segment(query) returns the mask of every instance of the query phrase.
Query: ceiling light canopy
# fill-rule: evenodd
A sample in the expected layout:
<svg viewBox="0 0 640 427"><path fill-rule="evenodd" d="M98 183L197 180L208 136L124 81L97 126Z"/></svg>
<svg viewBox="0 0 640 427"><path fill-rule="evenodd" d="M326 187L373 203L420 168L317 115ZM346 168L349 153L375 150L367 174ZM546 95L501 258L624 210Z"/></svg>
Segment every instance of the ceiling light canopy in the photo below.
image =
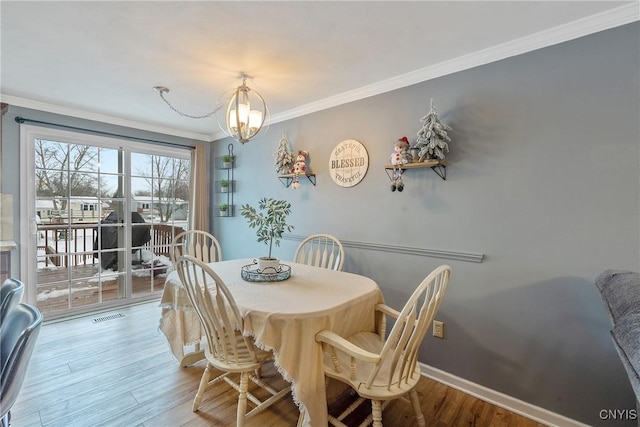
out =
<svg viewBox="0 0 640 427"><path fill-rule="evenodd" d="M158 92L163 101L175 112L182 116L197 119L208 118L224 108L225 112L223 123L218 116L218 123L221 129L231 137L243 144L247 142L261 131L268 118L269 113L266 103L260 94L246 85L247 76L242 74L242 84L236 88L226 92L219 98L217 107L209 113L197 116L184 113L177 109L165 98L165 94L169 92L169 88L162 86L155 86L154 90Z"/></svg>

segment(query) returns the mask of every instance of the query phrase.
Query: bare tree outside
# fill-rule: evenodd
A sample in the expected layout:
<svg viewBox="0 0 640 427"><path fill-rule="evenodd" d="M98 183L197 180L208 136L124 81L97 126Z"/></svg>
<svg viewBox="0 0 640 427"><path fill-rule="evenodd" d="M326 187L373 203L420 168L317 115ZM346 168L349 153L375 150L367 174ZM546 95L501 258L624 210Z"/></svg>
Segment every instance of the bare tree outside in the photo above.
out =
<svg viewBox="0 0 640 427"><path fill-rule="evenodd" d="M185 201L189 200L189 190L190 160L186 159L160 156L154 155L148 155L147 165L136 167L137 174L143 177L151 191L145 190L134 190L134 194L140 196L153 196L155 211L159 216L161 224L167 222L172 216L178 206L178 201Z"/></svg>
<svg viewBox="0 0 640 427"><path fill-rule="evenodd" d="M35 140L36 184L37 197L47 197L53 199L54 209L63 210L67 209L68 195L98 197L101 185L97 172L98 158L98 148L90 146L42 140Z"/></svg>

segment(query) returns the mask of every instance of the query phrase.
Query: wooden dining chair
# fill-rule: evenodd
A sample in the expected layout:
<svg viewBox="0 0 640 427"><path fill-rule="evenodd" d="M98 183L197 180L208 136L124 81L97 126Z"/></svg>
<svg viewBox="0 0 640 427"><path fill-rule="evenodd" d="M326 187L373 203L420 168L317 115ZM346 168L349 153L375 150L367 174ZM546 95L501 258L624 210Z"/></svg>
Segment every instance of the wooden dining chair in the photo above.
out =
<svg viewBox="0 0 640 427"><path fill-rule="evenodd" d="M315 234L309 236L302 241L297 248L294 255L294 262L320 267L341 271L344 263L344 249L342 244L336 237L326 234Z"/></svg>
<svg viewBox="0 0 640 427"><path fill-rule="evenodd" d="M222 252L221 247L218 241L212 234L202 230L186 230L176 235L171 244L170 249L170 258L175 270L177 259L183 255L190 255L205 263L222 261ZM180 362L182 367L187 366L202 357L200 340L194 341L185 339L189 337L193 338L199 332L193 327L193 323L198 324L192 311L181 312L166 314L175 317L174 321L177 327L180 331L180 336L184 338L182 343L183 347L193 345L193 352L181 358ZM163 308L163 317L168 310Z"/></svg>
<svg viewBox="0 0 640 427"><path fill-rule="evenodd" d="M221 247L217 239L211 234L205 231L199 230L188 230L182 232L175 236L170 253L171 260L175 267L177 259L183 255L190 255L205 263L221 261L222 257Z"/></svg>
<svg viewBox="0 0 640 427"><path fill-rule="evenodd" d="M347 427L342 420L366 399L370 399L372 403L372 413L362 425L373 424L374 427L382 427L382 412L389 402L395 399L409 395L419 426L426 427L415 387L420 379L420 367L417 360L418 352L424 336L440 305L450 279L451 268L444 264L431 272L416 289L400 313L382 303L376 306L376 317L379 321L377 332L360 332L348 337L342 337L329 330L320 331L316 336L316 341L321 342L325 356L325 375L347 384L355 390L359 396L358 400L337 417L328 416L331 426ZM386 315L396 318L395 323L386 341Z"/></svg>
<svg viewBox="0 0 640 427"><path fill-rule="evenodd" d="M224 283L216 273L203 262L191 256L185 255L177 259L177 270L186 292L200 320L207 339L205 354L207 362L192 408L193 412L197 411L202 400L204 392L208 386L221 381L225 381L238 392L237 414L236 425L243 426L246 419L265 409L287 395L291 388L290 386L278 391L252 373L259 373L262 363L273 358L273 354L255 347L252 338L243 335L243 320L233 297ZM269 393L270 397L261 401L252 393L248 391L249 380ZM210 381L214 368L224 373ZM255 406L247 413L247 399ZM233 374L239 375L239 382L231 378Z"/></svg>

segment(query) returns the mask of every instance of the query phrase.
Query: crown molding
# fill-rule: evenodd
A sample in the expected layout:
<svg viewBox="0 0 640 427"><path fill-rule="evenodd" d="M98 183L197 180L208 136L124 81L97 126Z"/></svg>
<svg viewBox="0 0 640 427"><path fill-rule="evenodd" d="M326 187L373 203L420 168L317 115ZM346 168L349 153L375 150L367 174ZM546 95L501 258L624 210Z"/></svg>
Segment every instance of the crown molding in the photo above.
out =
<svg viewBox="0 0 640 427"><path fill-rule="evenodd" d="M353 90L349 91L276 114L271 117L271 123L276 123L362 99L465 70L568 41L591 34L609 29L640 20L640 2L632 3L530 35L494 46L446 61Z"/></svg>
<svg viewBox="0 0 640 427"><path fill-rule="evenodd" d="M270 124L277 123L398 89L483 65L568 41L640 20L640 2L635 1L625 5L527 36L481 50L372 84L300 106L271 116ZM213 142L228 137L224 132L218 131L208 134L195 133L104 115L17 97L0 94L2 101L12 105L101 122L201 141Z"/></svg>
<svg viewBox="0 0 640 427"><path fill-rule="evenodd" d="M178 130L171 128L157 126L142 122L124 119L120 118L62 106L24 98L8 95L0 94L0 99L11 106L26 108L83 119L120 126L167 135L189 139L209 142L210 139L208 135Z"/></svg>

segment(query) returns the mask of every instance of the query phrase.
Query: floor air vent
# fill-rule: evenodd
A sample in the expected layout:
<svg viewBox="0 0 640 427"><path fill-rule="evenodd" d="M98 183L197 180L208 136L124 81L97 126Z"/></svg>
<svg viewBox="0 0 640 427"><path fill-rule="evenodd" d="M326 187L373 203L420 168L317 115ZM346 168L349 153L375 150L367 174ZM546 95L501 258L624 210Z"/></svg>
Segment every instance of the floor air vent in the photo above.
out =
<svg viewBox="0 0 640 427"><path fill-rule="evenodd" d="M111 314L96 318L95 318L91 321L94 323L98 323L106 321L124 317L124 314L120 313L114 313L116 314Z"/></svg>

